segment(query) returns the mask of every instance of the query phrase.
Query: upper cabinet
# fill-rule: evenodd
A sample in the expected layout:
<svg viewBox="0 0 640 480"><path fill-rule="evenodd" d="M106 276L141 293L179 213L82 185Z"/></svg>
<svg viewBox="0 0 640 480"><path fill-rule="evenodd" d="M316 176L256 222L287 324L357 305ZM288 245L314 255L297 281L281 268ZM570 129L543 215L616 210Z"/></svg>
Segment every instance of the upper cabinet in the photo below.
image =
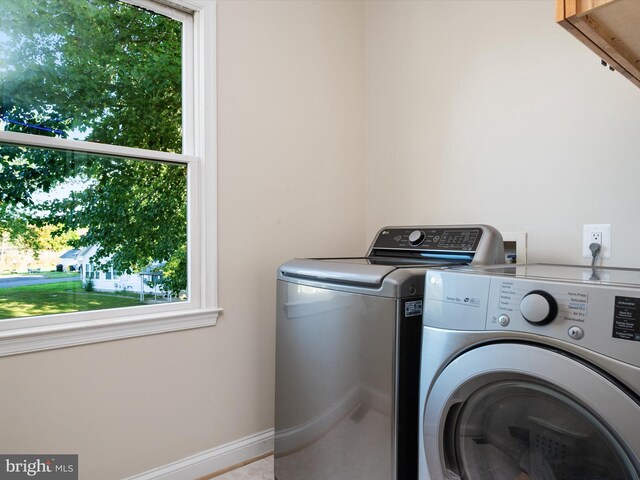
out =
<svg viewBox="0 0 640 480"><path fill-rule="evenodd" d="M556 21L599 56L607 63L640 88L640 0L556 0Z"/></svg>

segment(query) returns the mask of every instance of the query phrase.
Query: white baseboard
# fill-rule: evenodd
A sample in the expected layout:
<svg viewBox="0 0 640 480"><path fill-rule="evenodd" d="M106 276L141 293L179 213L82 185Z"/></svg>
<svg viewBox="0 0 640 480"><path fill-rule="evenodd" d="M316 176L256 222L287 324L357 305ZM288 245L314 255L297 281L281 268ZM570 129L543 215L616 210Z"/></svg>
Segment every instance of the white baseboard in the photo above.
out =
<svg viewBox="0 0 640 480"><path fill-rule="evenodd" d="M273 443L274 429L269 429L226 444L182 459L171 463L125 479L126 480L193 480L242 463L250 459L261 456L273 451Z"/></svg>

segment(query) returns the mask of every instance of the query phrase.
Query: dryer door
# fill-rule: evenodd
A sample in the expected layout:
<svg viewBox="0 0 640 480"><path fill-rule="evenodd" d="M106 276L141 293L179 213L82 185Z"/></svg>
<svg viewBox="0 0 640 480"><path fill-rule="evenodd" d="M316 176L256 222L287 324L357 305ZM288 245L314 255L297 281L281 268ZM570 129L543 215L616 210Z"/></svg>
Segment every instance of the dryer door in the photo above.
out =
<svg viewBox="0 0 640 480"><path fill-rule="evenodd" d="M637 399L603 374L572 358L549 349L523 344L494 344L480 347L463 354L448 365L437 378L428 395L424 416L425 453L431 479L501 480L640 480L640 406Z"/></svg>

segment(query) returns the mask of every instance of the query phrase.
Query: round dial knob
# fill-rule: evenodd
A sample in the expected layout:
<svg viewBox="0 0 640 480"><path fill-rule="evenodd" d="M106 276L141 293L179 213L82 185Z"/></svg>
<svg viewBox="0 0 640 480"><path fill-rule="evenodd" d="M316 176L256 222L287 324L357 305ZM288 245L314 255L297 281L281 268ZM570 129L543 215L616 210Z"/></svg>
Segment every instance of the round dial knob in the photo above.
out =
<svg viewBox="0 0 640 480"><path fill-rule="evenodd" d="M520 310L523 317L530 323L537 325L545 325L554 320L558 312L558 308L557 303L553 296L546 292L541 290L535 290L524 296L520 304Z"/></svg>
<svg viewBox="0 0 640 480"><path fill-rule="evenodd" d="M417 246L421 244L425 239L426 236L424 232L419 230L415 230L410 233L409 238L409 244L413 246Z"/></svg>

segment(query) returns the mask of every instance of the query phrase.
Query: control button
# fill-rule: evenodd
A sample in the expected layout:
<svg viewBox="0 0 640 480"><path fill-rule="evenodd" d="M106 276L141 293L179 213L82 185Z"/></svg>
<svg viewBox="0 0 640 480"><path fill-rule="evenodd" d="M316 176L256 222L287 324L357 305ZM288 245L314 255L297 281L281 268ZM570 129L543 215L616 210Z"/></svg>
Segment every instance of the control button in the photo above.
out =
<svg viewBox="0 0 640 480"><path fill-rule="evenodd" d="M571 326L568 331L568 335L572 338L576 340L581 340L584 336L584 332L582 328L575 326Z"/></svg>
<svg viewBox="0 0 640 480"><path fill-rule="evenodd" d="M553 321L557 314L558 310L557 303L553 297L547 292L540 290L535 290L525 295L520 304L520 310L523 317L530 323L537 325L545 325Z"/></svg>
<svg viewBox="0 0 640 480"><path fill-rule="evenodd" d="M510 323L510 319L507 314L503 314L498 317L498 322L502 327L506 326Z"/></svg>
<svg viewBox="0 0 640 480"><path fill-rule="evenodd" d="M417 246L419 245L424 241L425 237L425 233L419 230L415 230L410 233L409 238L409 244L413 246Z"/></svg>

